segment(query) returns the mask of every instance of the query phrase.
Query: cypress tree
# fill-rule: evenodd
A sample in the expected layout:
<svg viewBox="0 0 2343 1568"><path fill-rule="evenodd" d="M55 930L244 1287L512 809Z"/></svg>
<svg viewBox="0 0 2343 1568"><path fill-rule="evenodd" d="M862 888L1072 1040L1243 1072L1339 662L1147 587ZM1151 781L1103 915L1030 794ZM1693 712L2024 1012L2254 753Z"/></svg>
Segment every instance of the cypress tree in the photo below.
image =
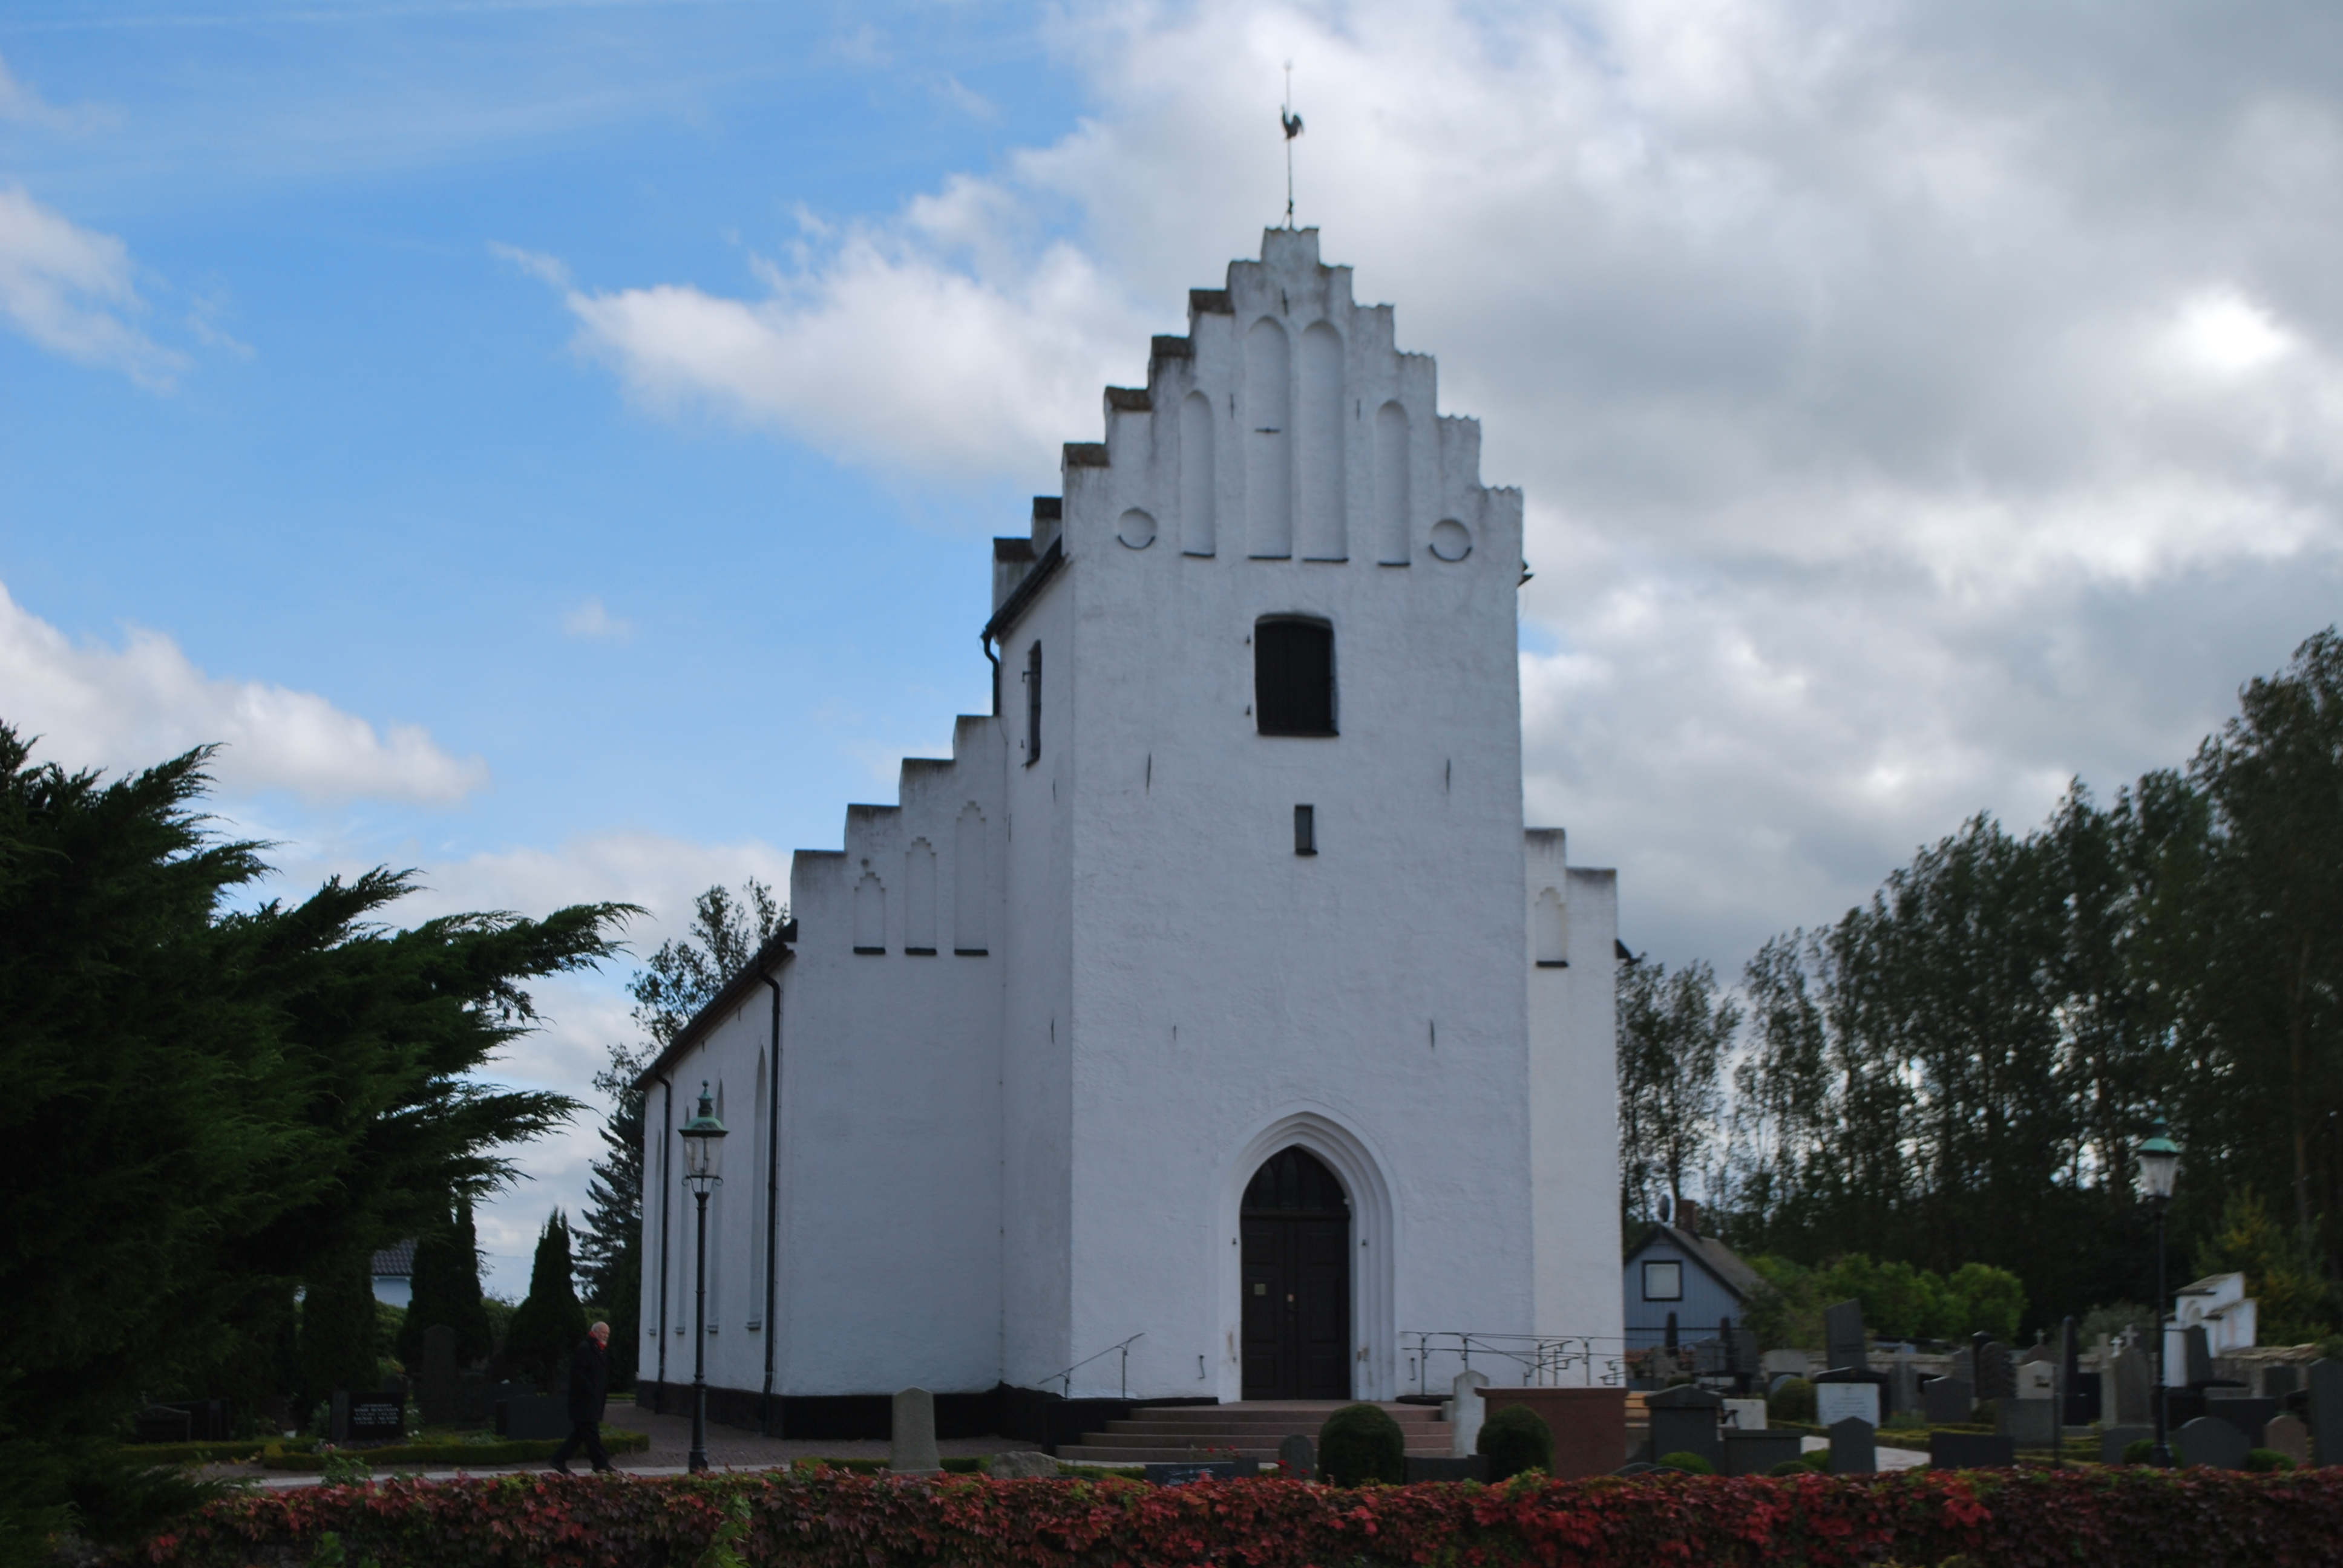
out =
<svg viewBox="0 0 2343 1568"><path fill-rule="evenodd" d="M372 1286L370 1255L359 1253L335 1261L309 1280L302 1304L298 1347L305 1401L310 1404L328 1399L335 1392L370 1392L381 1385L381 1367L377 1351L378 1322Z"/></svg>
<svg viewBox="0 0 2343 1568"><path fill-rule="evenodd" d="M442 1324L456 1332L456 1360L460 1366L484 1361L493 1349L483 1303L470 1201L458 1201L452 1221L446 1220L418 1238L413 1266L411 1299L397 1342L397 1354L410 1373L420 1373L426 1330Z"/></svg>
<svg viewBox="0 0 2343 1568"><path fill-rule="evenodd" d="M567 1359L585 1334L588 1322L574 1290L571 1235L565 1215L557 1208L541 1232L536 1248L529 1292L515 1313L506 1338L503 1356L516 1375L549 1392L557 1390L566 1372Z"/></svg>

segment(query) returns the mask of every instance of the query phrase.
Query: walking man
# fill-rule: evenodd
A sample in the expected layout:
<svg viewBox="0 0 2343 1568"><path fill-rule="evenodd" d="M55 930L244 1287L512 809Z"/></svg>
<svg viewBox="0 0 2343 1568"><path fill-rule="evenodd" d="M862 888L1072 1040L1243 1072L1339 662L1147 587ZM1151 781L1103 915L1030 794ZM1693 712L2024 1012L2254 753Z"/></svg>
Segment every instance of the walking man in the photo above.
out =
<svg viewBox="0 0 2343 1568"><path fill-rule="evenodd" d="M608 1373L607 1351L609 1331L608 1323L597 1322L573 1353L569 1368L568 1399L571 1430L553 1456L551 1468L569 1475L568 1462L582 1443L596 1473L607 1472L612 1468L598 1432L607 1398Z"/></svg>

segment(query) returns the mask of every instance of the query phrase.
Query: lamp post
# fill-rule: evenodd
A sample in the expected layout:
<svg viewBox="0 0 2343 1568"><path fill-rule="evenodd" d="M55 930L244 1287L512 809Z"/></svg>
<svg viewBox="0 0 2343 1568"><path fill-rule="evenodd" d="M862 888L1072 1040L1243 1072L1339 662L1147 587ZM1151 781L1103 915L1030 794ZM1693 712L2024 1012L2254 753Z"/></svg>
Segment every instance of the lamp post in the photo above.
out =
<svg viewBox="0 0 2343 1568"><path fill-rule="evenodd" d="M2168 1339L2164 1322L2166 1293L2165 1251L2165 1218L2174 1189L2180 1149L2169 1137L2167 1124L2159 1118L2151 1137L2140 1145L2137 1152L2139 1190L2154 1215L2156 1230L2156 1385L2154 1407L2155 1442L2151 1462L2160 1467L2169 1467L2175 1462L2168 1443L2167 1421L2167 1344Z"/></svg>
<svg viewBox="0 0 2343 1568"><path fill-rule="evenodd" d="M680 1131L686 1152L687 1173L683 1181L697 1201L696 1287L692 1435L688 1467L692 1473L703 1473L709 1467L705 1446L706 1411L705 1348L706 1232L708 1200L714 1187L720 1185L721 1143L729 1131L716 1116L708 1081L704 1081L696 1115Z"/></svg>

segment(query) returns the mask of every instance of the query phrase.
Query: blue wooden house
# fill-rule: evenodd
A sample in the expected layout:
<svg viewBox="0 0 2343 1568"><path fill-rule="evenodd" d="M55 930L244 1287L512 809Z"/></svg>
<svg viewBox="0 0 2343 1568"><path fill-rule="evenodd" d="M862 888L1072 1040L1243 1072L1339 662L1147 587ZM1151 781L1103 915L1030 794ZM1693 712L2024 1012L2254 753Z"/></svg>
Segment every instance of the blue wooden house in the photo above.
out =
<svg viewBox="0 0 2343 1568"><path fill-rule="evenodd" d="M1748 1300L1764 1280L1720 1241L1676 1225L1654 1223L1627 1254L1624 1274L1624 1332L1626 1347L1630 1352L1665 1343L1672 1321L1680 1344L1717 1338L1723 1320L1740 1327Z"/></svg>

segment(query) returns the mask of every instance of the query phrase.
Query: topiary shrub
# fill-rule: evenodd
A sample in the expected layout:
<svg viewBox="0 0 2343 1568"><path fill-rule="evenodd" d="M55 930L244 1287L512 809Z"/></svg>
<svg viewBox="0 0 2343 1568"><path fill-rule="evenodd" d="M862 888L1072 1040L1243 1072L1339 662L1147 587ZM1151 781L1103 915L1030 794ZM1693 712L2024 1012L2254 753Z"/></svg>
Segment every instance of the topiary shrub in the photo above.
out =
<svg viewBox="0 0 2343 1568"><path fill-rule="evenodd" d="M2127 1443L2122 1452L2122 1462L2127 1464L2145 1464L2149 1462L2154 1451L2154 1442L2149 1439L2137 1439Z"/></svg>
<svg viewBox="0 0 2343 1568"><path fill-rule="evenodd" d="M1489 1479L1493 1483L1504 1481L1532 1469L1551 1473L1555 1446L1547 1422L1524 1405L1507 1405L1486 1418L1478 1435L1475 1451L1489 1459Z"/></svg>
<svg viewBox="0 0 2343 1568"><path fill-rule="evenodd" d="M1773 1466L1767 1473L1770 1477L1787 1478L1804 1475L1812 1473L1812 1468L1804 1460L1786 1460Z"/></svg>
<svg viewBox="0 0 2343 1568"><path fill-rule="evenodd" d="M1695 1474L1711 1475L1715 1473L1714 1468L1705 1458L1691 1451L1675 1451L1661 1457L1659 1462L1661 1466Z"/></svg>
<svg viewBox="0 0 2343 1568"><path fill-rule="evenodd" d="M2252 1472L2272 1473L2289 1472L2297 1468L2293 1459L2281 1452L2265 1448L2256 1448L2249 1451L2246 1467Z"/></svg>
<svg viewBox="0 0 2343 1568"><path fill-rule="evenodd" d="M1813 1422L1816 1412L1816 1398L1814 1386L1808 1380L1794 1377L1785 1381L1766 1397L1769 1420L1780 1422Z"/></svg>
<svg viewBox="0 0 2343 1568"><path fill-rule="evenodd" d="M1379 1406L1360 1402L1335 1412L1322 1427L1319 1439L1319 1463L1322 1473L1335 1486L1353 1487L1372 1482L1403 1485L1405 1481L1404 1437L1396 1421Z"/></svg>

